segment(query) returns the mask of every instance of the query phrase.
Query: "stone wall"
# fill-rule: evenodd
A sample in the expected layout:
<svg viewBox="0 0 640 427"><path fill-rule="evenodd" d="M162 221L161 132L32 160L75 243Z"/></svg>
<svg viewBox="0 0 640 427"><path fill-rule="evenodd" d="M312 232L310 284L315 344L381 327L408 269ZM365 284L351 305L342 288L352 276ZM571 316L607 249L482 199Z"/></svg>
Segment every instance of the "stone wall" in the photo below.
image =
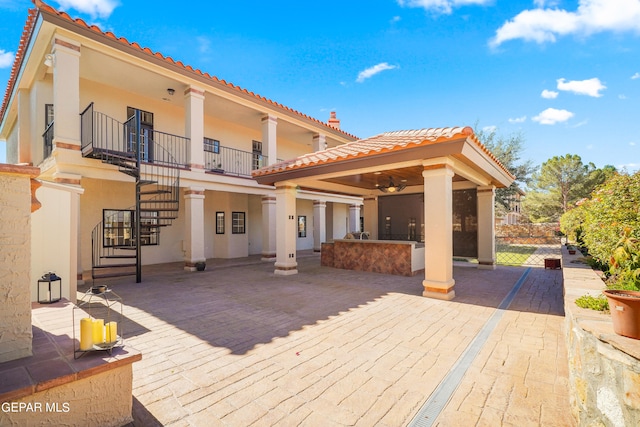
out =
<svg viewBox="0 0 640 427"><path fill-rule="evenodd" d="M31 189L31 178L36 176L39 172L37 168L0 164L0 209L2 216L0 223L0 363L32 355L30 264L30 219L32 202Z"/></svg>
<svg viewBox="0 0 640 427"><path fill-rule="evenodd" d="M126 425L132 421L132 364L126 365L56 387L41 391L20 399L3 402L0 412L0 425L7 426L49 425L87 427L116 427Z"/></svg>
<svg viewBox="0 0 640 427"><path fill-rule="evenodd" d="M600 295L605 285L598 275L588 266L578 262L580 255L571 255L563 248L563 268L565 299L565 313L566 339L569 361L570 399L574 416L581 426L612 426L619 427L640 425L640 341L614 334L610 313L602 313L578 307L574 301L585 294Z"/></svg>

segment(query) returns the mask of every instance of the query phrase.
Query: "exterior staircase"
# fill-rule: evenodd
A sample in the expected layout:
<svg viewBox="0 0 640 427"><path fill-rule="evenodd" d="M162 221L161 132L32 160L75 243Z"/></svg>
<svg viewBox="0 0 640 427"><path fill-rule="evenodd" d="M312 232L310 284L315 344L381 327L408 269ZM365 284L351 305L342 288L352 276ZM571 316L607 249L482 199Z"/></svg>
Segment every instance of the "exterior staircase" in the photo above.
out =
<svg viewBox="0 0 640 427"><path fill-rule="evenodd" d="M105 163L117 166L119 171L135 179L135 205L124 209L114 209L106 212L102 221L95 226L91 233L92 249L92 281L106 278L135 275L137 284L141 281L141 264L142 246L158 244L161 229L170 225L178 217L179 205L179 189L180 169L182 165L178 163L170 149L173 145L163 144L163 133L144 129L140 126L140 112L136 110L136 114L123 123L101 113L94 111L92 102L81 115L82 156L97 159Z"/></svg>

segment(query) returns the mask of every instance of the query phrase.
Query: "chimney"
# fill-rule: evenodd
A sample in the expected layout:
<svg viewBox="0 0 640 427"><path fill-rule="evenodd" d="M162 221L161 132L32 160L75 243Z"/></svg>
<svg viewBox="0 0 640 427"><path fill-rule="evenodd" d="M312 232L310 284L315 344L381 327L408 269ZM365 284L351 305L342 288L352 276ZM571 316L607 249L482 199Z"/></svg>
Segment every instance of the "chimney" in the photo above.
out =
<svg viewBox="0 0 640 427"><path fill-rule="evenodd" d="M328 125L337 129L340 129L340 120L336 118L336 112L332 111L330 114L330 117L328 121Z"/></svg>

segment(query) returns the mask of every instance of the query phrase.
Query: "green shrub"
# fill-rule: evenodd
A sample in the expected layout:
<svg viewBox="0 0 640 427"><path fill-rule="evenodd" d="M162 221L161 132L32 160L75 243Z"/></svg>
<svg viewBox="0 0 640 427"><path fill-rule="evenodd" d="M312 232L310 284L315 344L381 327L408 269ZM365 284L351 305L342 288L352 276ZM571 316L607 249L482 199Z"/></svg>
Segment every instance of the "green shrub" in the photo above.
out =
<svg viewBox="0 0 640 427"><path fill-rule="evenodd" d="M596 297L589 295L584 295L584 296L577 298L575 302L579 307L599 311L605 311L609 310L608 299L604 296L600 296Z"/></svg>

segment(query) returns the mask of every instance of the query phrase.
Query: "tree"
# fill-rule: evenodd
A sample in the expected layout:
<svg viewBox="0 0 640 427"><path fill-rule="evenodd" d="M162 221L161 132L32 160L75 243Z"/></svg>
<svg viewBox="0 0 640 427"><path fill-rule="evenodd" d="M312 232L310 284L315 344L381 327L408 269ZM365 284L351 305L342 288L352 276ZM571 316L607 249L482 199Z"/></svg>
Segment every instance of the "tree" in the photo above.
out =
<svg viewBox="0 0 640 427"><path fill-rule="evenodd" d="M557 222L563 214L574 207L576 202L589 196L595 187L605 181L607 177L612 175L616 169L612 166L607 166L601 170L596 168L593 163L583 164L580 156L568 154L564 156L556 156L543 163L539 171L533 174L531 181L530 190L527 194L524 204L532 222Z"/></svg>
<svg viewBox="0 0 640 427"><path fill-rule="evenodd" d="M603 262L609 262L612 255L619 245L620 239L624 232L628 230L628 237L634 239L640 239L640 171L633 175L623 174L615 174L592 193L592 197L580 206L585 210L584 221L582 225L583 233L583 240L589 249L589 253Z"/></svg>
<svg viewBox="0 0 640 427"><path fill-rule="evenodd" d="M521 188L525 187L530 181L531 175L538 169L533 164L531 160L521 161L521 153L524 147L524 138L521 133L516 133L506 136L497 134L497 129L493 129L489 131L481 130L475 132L476 136L485 146L516 178L514 182L508 188L501 188L496 190L496 207L500 210L509 209L510 201L514 199L518 193L522 191Z"/></svg>

